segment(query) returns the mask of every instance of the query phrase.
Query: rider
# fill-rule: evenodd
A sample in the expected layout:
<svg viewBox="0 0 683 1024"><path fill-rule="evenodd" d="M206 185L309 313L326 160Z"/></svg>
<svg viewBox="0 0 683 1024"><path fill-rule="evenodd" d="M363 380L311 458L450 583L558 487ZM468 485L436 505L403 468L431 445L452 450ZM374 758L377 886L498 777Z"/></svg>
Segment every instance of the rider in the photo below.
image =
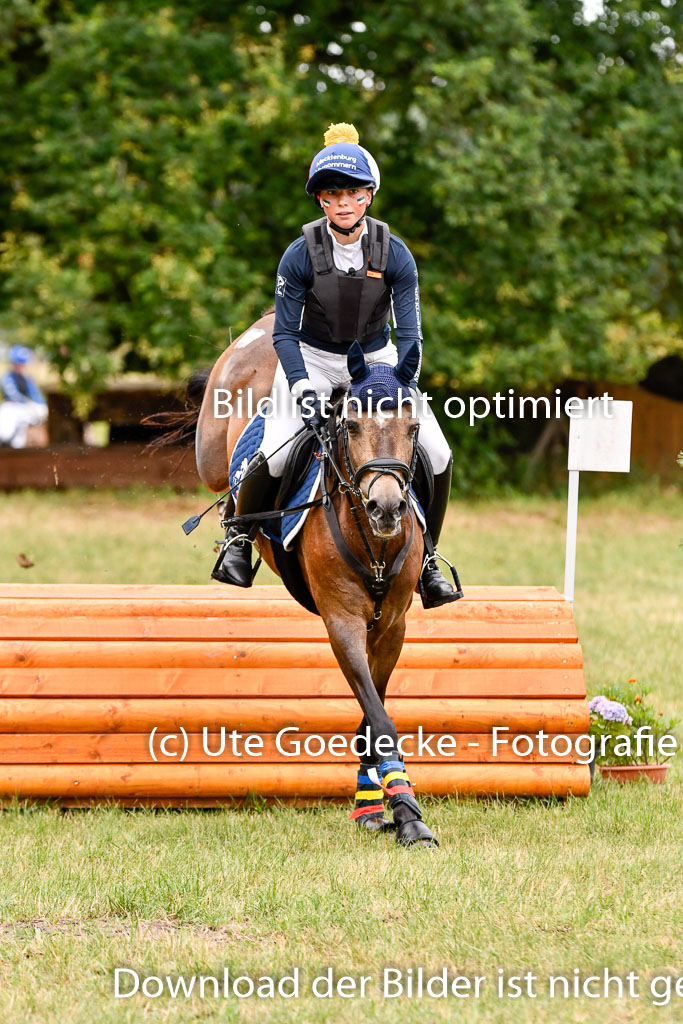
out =
<svg viewBox="0 0 683 1024"><path fill-rule="evenodd" d="M39 387L30 375L25 372L27 366L34 358L33 350L21 344L16 344L11 347L9 355L10 368L0 379L0 444L16 448L22 448L26 446L29 427L41 425L48 419L47 402Z"/></svg>
<svg viewBox="0 0 683 1024"><path fill-rule="evenodd" d="M378 167L370 153L358 144L358 134L353 125L342 123L330 126L324 137L325 146L313 159L306 188L325 216L303 227L303 234L285 251L277 271L273 341L279 359L270 396L277 415L266 418L260 450L252 457L239 489L237 515L258 511L273 477L282 476L290 444L266 459L302 426L302 416L320 427L325 420L324 404L334 387L351 383L346 363L349 346L358 339L368 363L381 362L393 365L416 343L421 355L413 383L420 426L419 439L430 458L434 474L434 495L426 514L427 528L435 545L438 540L450 493L452 457L448 444L428 403L420 401L417 383L421 361L422 341L417 270L413 257L403 241L389 232L388 226L366 215L381 182ZM237 526L228 529L223 559L214 571L215 578L241 586L252 585L251 544ZM441 573L432 554L426 557L418 587L425 607L436 607L459 597ZM250 540L256 536L258 520L246 532ZM396 345L391 340L389 318L393 317Z"/></svg>

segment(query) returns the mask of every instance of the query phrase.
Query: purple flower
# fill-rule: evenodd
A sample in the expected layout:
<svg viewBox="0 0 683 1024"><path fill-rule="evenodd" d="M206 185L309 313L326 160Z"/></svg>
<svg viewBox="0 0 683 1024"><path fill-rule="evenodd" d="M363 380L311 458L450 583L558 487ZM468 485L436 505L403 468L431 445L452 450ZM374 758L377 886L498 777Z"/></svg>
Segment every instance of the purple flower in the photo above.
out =
<svg viewBox="0 0 683 1024"><path fill-rule="evenodd" d="M618 722L630 725L632 720L625 707L619 702L610 700L603 695L595 696L590 702L589 707L590 711L599 715L606 721Z"/></svg>

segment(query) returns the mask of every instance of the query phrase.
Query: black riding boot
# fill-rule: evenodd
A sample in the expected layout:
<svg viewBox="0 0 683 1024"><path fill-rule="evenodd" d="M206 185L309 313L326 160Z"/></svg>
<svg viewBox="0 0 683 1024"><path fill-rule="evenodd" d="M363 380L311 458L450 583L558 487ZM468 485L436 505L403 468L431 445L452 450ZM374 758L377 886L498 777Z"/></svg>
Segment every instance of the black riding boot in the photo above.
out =
<svg viewBox="0 0 683 1024"><path fill-rule="evenodd" d="M224 544L211 574L212 578L224 583L247 588L251 586L260 562L252 569L252 543L256 536L262 522L257 520L242 525L236 524L229 527L226 531ZM237 517L262 510L267 506L267 497L272 494L272 487L277 481L270 475L265 457L261 452L257 452L248 464L243 481L239 489L236 512Z"/></svg>
<svg viewBox="0 0 683 1024"><path fill-rule="evenodd" d="M459 599L462 595L459 585L456 590L444 576L438 567L434 552L440 534L448 504L450 493L452 462L452 455L446 469L441 473L434 476L434 492L432 501L425 513L427 532L425 536L425 561L418 583L418 588L424 608L433 608Z"/></svg>

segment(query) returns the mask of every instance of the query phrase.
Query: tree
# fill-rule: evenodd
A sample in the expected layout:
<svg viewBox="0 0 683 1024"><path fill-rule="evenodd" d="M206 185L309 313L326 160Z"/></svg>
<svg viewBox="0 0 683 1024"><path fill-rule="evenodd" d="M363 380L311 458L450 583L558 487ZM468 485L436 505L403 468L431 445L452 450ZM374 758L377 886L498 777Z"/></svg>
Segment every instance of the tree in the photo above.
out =
<svg viewBox="0 0 683 1024"><path fill-rule="evenodd" d="M607 3L603 18L587 23L579 3L538 0L425 0L416 19L413 3L317 3L226 6L191 0L173 7L156 0L57 3L10 0L0 12L0 145L8 157L0 176L0 209L5 227L0 258L0 320L45 351L74 395L93 392L113 370L151 369L175 376L212 361L228 341L228 329L242 330L270 302L278 257L305 220L317 215L302 191L308 165L330 120L354 120L383 170L382 187L374 210L409 242L420 268L426 343L423 388L544 388L567 376L636 381L650 362L676 347L681 324L681 87L680 36L683 5L635 0Z"/></svg>

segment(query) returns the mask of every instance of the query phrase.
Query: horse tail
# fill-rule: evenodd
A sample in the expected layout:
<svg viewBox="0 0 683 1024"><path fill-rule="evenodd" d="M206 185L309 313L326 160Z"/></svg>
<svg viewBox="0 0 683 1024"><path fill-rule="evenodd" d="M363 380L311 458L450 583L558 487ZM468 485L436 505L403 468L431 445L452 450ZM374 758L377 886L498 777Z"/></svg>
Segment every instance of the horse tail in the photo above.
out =
<svg viewBox="0 0 683 1024"><path fill-rule="evenodd" d="M208 367L194 372L186 381L185 404L184 410L155 413L141 419L142 425L164 431L146 445L145 452L153 452L170 445L186 447L194 444L197 425L201 406L211 372Z"/></svg>

